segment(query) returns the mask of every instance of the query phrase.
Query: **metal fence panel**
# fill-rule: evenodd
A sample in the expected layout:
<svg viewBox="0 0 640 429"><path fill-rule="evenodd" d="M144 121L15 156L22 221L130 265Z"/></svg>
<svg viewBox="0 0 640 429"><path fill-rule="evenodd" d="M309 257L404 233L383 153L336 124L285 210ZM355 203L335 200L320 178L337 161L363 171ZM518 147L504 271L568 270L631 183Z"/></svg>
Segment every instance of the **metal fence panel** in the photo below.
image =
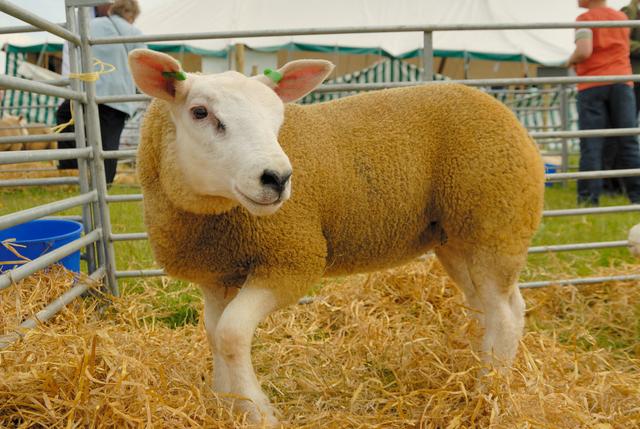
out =
<svg viewBox="0 0 640 429"><path fill-rule="evenodd" d="M79 158L79 177L0 180L0 187L15 186L78 185L80 195L0 217L0 229L78 206L83 208L82 219L86 232L83 237L52 252L0 276L0 290L78 249L85 248L89 257L89 270L94 278L104 277L109 290L118 295L118 279L165 275L162 269L116 270L114 242L148 239L145 232L129 232L116 234L112 232L108 203L124 203L142 200L142 195L108 195L104 173L103 159L133 159L137 153L134 148L106 153L102 148L97 105L101 103L120 101L140 102L150 100L146 95L115 95L96 97L94 82L70 81L71 88L65 88L69 81L39 82L5 75L0 77L0 85L10 89L8 101L1 108L10 113L24 113L33 122L53 123L53 110L61 97L75 100L76 133L64 133L57 136L1 137L0 144L19 142L76 140L76 149L65 149L19 152L0 152L0 164ZM582 178L640 176L640 169L568 173L568 153L578 138L599 135L608 136L637 135L640 128L580 131L576 130L573 84L577 82L611 82L640 81L640 75L623 76L480 79L457 81L468 85L480 87L510 107L539 143L559 152L562 157L562 173L548 174L547 181L564 181ZM415 27L394 26L363 28L294 29L271 31L244 31L228 33L219 32L103 38L89 38L89 9L67 6L65 25L51 23L6 0L0 0L0 10L23 20L31 26L0 28L0 33L31 31L44 29L69 41L72 71L87 73L92 71L91 45L129 42L172 41L212 38L233 38L304 34L326 34L409 31L422 33L425 42L423 64L431 71L433 52L431 33L445 31L470 31L492 29L530 29L596 27L640 27L640 21L617 22L438 25ZM432 74L401 61L385 61L380 65L320 87L309 99L323 100L340 96L346 93L420 84L431 80ZM611 213L640 211L640 204L616 207L584 208L545 211L543 216L605 215ZM605 242L534 246L529 253L536 253L619 247L628 245L626 240ZM521 287L541 287L553 284L584 284L599 281L636 279L640 276L605 277L522 283ZM47 318L88 289L86 284L77 286L53 303L38 317ZM496 85L508 86L523 85L538 87L528 91L510 93L491 90ZM17 55L6 66L15 68L19 59ZM32 327L33 321L25 321L24 328ZM0 349L5 344L0 338ZM436 80L430 84L442 84Z"/></svg>

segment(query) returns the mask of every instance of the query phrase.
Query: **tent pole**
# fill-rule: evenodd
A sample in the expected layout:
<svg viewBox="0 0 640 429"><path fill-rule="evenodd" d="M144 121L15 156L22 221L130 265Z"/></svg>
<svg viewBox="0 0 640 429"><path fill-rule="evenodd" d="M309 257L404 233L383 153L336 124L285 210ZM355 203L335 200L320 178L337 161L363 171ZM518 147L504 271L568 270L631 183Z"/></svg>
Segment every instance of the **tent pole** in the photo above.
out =
<svg viewBox="0 0 640 429"><path fill-rule="evenodd" d="M469 57L467 52L466 49L463 53L463 79L468 79L469 63Z"/></svg>
<svg viewBox="0 0 640 429"><path fill-rule="evenodd" d="M340 61L340 55L337 43L335 46L334 44L334 48L335 62L334 60L335 67L333 73L335 76L339 76L337 72ZM350 64L347 64L347 68L349 65Z"/></svg>
<svg viewBox="0 0 640 429"><path fill-rule="evenodd" d="M447 61L447 57L441 57L441 60L438 69L437 73L441 75L444 74L444 69Z"/></svg>
<svg viewBox="0 0 640 429"><path fill-rule="evenodd" d="M522 76L526 78L529 77L528 61L526 56L524 55L522 55L522 61L524 72L524 76Z"/></svg>
<svg viewBox="0 0 640 429"><path fill-rule="evenodd" d="M245 64L245 45L238 42L235 46L235 66L236 71L237 71L244 74Z"/></svg>
<svg viewBox="0 0 640 429"><path fill-rule="evenodd" d="M433 33L430 31L424 31L423 36L423 76L422 81L433 81L433 62L434 58L433 45Z"/></svg>

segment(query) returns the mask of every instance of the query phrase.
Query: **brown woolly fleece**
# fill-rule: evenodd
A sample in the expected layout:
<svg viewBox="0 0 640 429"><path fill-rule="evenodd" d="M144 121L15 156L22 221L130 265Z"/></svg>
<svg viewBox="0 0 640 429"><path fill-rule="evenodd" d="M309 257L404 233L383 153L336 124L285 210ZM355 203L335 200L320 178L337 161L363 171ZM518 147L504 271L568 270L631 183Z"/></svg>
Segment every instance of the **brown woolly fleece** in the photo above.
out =
<svg viewBox="0 0 640 429"><path fill-rule="evenodd" d="M145 220L155 256L170 275L197 283L241 286L248 275L283 276L299 275L311 279L379 269L403 263L433 248L452 246L459 250L523 261L542 214L544 170L537 148L515 116L503 104L477 90L453 83L370 92L316 105L287 105L279 140L293 167L292 196L275 215L261 217L251 216L244 208L226 199L199 195L184 182L174 154L175 132L166 101L154 100L145 117L139 150L139 177L143 188Z"/></svg>

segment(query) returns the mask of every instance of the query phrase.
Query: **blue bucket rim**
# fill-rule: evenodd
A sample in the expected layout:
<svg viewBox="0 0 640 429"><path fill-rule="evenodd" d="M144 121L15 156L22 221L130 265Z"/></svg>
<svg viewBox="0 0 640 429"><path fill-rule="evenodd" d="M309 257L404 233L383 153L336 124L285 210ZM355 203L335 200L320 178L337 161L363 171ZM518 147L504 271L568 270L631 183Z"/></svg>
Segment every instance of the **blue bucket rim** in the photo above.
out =
<svg viewBox="0 0 640 429"><path fill-rule="evenodd" d="M21 243L27 243L38 242L47 240L48 241L61 239L78 233L83 231L83 224L79 222L73 220L61 219L37 219L31 221L16 225L15 226L23 225L33 223L52 222L50 223L63 223L74 224L78 227L72 231L62 234L54 236L33 239L21 240L16 240L16 242ZM6 228L4 231L10 228Z"/></svg>

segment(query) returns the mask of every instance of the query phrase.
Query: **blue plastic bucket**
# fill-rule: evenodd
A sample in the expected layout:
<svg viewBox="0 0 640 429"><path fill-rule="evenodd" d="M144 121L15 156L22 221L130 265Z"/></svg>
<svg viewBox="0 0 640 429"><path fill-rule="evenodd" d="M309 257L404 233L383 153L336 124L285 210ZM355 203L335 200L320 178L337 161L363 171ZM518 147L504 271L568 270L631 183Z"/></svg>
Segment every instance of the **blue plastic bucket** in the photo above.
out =
<svg viewBox="0 0 640 429"><path fill-rule="evenodd" d="M548 163L544 163L545 170L545 174L552 174L557 172L559 166L554 164ZM545 182L545 186L548 187L552 187L554 182Z"/></svg>
<svg viewBox="0 0 640 429"><path fill-rule="evenodd" d="M32 260L44 254L52 251L81 237L83 227L81 223L68 220L35 220L8 228L0 231L0 271L6 271L21 265L14 263L22 259L8 249L6 245L12 245L13 249L26 258ZM71 271L80 272L80 251L76 251L62 259L58 262Z"/></svg>

